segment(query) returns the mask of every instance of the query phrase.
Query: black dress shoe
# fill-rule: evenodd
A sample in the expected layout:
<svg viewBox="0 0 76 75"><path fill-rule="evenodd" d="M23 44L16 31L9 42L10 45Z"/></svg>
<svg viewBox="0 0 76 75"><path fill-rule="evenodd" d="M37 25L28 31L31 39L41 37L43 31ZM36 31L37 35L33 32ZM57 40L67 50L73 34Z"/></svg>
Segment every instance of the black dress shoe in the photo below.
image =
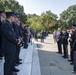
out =
<svg viewBox="0 0 76 75"><path fill-rule="evenodd" d="M22 64L22 62L18 61L20 62L16 62L16 64Z"/></svg>
<svg viewBox="0 0 76 75"><path fill-rule="evenodd" d="M19 69L14 68L13 71L15 72L19 72Z"/></svg>
<svg viewBox="0 0 76 75"><path fill-rule="evenodd" d="M60 52L55 52L58 53Z"/></svg>
<svg viewBox="0 0 76 75"><path fill-rule="evenodd" d="M15 63L15 66L19 66L19 64Z"/></svg>
<svg viewBox="0 0 76 75"><path fill-rule="evenodd" d="M69 64L72 65L73 65L73 61L72 63Z"/></svg>
<svg viewBox="0 0 76 75"><path fill-rule="evenodd" d="M2 57L0 57L0 60L2 60Z"/></svg>
<svg viewBox="0 0 76 75"><path fill-rule="evenodd" d="M61 56L64 58L66 56Z"/></svg>
<svg viewBox="0 0 76 75"><path fill-rule="evenodd" d="M22 61L22 59L19 59L19 61Z"/></svg>
<svg viewBox="0 0 76 75"><path fill-rule="evenodd" d="M72 60L67 60L70 62L72 62Z"/></svg>
<svg viewBox="0 0 76 75"><path fill-rule="evenodd" d="M68 58L68 56L61 56L64 58Z"/></svg>
<svg viewBox="0 0 76 75"><path fill-rule="evenodd" d="M22 64L22 62L17 63L20 64Z"/></svg>
<svg viewBox="0 0 76 75"><path fill-rule="evenodd" d="M68 56L63 57L66 58L68 58Z"/></svg>
<svg viewBox="0 0 76 75"><path fill-rule="evenodd" d="M14 72L11 74L8 75L17 75L17 73L15 72Z"/></svg>

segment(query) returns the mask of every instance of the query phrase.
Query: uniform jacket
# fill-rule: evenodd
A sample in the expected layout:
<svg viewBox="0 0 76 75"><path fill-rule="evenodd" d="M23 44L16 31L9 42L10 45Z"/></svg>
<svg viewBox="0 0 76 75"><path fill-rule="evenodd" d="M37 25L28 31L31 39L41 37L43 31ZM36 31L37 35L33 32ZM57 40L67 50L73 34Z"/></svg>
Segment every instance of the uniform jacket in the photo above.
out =
<svg viewBox="0 0 76 75"><path fill-rule="evenodd" d="M0 47L1 49L2 41L2 28L1 30L2 23L0 18Z"/></svg>
<svg viewBox="0 0 76 75"><path fill-rule="evenodd" d="M76 50L76 28L71 36L72 42L72 47L74 50L75 52Z"/></svg>
<svg viewBox="0 0 76 75"><path fill-rule="evenodd" d="M16 52L17 39L15 35L14 30L12 27L11 23L10 23L7 19L4 24L2 26L2 36L3 40L2 41L2 45L3 53L6 54L12 54Z"/></svg>
<svg viewBox="0 0 76 75"><path fill-rule="evenodd" d="M69 33L67 31L63 33L63 44L68 45L68 41Z"/></svg>
<svg viewBox="0 0 76 75"><path fill-rule="evenodd" d="M20 33L18 25L14 22L12 22L12 26L14 30L16 37L19 38L21 34Z"/></svg>

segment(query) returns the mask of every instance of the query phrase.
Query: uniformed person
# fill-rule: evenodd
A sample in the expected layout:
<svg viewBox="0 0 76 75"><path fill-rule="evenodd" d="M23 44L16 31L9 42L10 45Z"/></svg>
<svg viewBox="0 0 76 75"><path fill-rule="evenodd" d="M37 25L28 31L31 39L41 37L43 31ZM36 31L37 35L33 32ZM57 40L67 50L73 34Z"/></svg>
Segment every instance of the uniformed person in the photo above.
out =
<svg viewBox="0 0 76 75"><path fill-rule="evenodd" d="M24 44L24 48L28 48L28 38L29 34L28 31L28 27L26 25L24 28L24 38L23 36Z"/></svg>
<svg viewBox="0 0 76 75"><path fill-rule="evenodd" d="M56 34L57 45L58 47L58 52L56 53L62 54L62 36L63 34L60 28L58 28L58 30Z"/></svg>
<svg viewBox="0 0 76 75"><path fill-rule="evenodd" d="M43 29L40 33L41 42L44 42L44 32Z"/></svg>
<svg viewBox="0 0 76 75"><path fill-rule="evenodd" d="M1 27L4 22L6 18L5 11L3 10L1 11L0 12L0 60L1 60L3 56L2 50L1 46L2 48L2 32Z"/></svg>
<svg viewBox="0 0 76 75"><path fill-rule="evenodd" d="M43 33L44 31L44 39L46 39L46 31L44 29Z"/></svg>
<svg viewBox="0 0 76 75"><path fill-rule="evenodd" d="M65 27L63 31L63 37L62 35L63 41L63 46L64 56L62 57L67 58L68 58L68 41L69 33L67 31L67 27Z"/></svg>
<svg viewBox="0 0 76 75"><path fill-rule="evenodd" d="M21 40L16 38L16 36L14 32L14 30L12 26L12 22L15 20L14 17L14 12L6 12L6 15L7 19L3 25L2 26L2 39L3 37L2 43L2 47L4 55L5 62L4 63L4 75L17 75L14 71L13 73L13 68L15 64L15 62L16 56L15 58L17 50L15 49L18 47L15 47L21 43Z"/></svg>
<svg viewBox="0 0 76 75"><path fill-rule="evenodd" d="M13 28L17 39L23 39L21 38L20 29L18 23L19 22L17 22L19 17L18 16L16 12L15 14L15 20L16 21L12 22L12 26ZM21 45L17 45L17 47L16 58L17 58L16 61L15 65L18 65L22 63L20 61L22 60L19 58L20 50ZM20 71L14 67L13 71L18 72ZM21 42L21 44L22 44L22 43Z"/></svg>
<svg viewBox="0 0 76 75"><path fill-rule="evenodd" d="M37 30L35 30L34 33L34 37L36 41L38 41L37 36Z"/></svg>
<svg viewBox="0 0 76 75"><path fill-rule="evenodd" d="M73 24L74 29L73 32L71 36L71 41L70 39L71 45L71 62L73 62L69 64L73 65L74 58L73 60L74 56L74 51L76 51L76 24Z"/></svg>
<svg viewBox="0 0 76 75"><path fill-rule="evenodd" d="M70 60L67 61L73 62L73 54L72 47L75 40L74 33L75 27L73 23L70 35L69 43L70 41Z"/></svg>

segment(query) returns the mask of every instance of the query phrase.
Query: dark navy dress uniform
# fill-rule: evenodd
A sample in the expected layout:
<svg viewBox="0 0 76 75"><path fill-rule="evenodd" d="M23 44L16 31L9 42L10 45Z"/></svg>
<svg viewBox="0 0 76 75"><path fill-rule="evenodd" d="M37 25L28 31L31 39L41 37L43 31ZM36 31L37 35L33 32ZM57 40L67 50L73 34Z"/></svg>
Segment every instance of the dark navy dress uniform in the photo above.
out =
<svg viewBox="0 0 76 75"><path fill-rule="evenodd" d="M58 38L57 39L59 40L57 40L58 52L56 53L62 54L62 39L63 33L61 31L60 34Z"/></svg>
<svg viewBox="0 0 76 75"><path fill-rule="evenodd" d="M4 24L2 26L2 39L3 37L2 43L2 47L4 55L5 62L4 65L4 75L8 75L12 73L15 62L15 57L17 49L16 51L17 46L16 48L17 44L17 39L15 35L14 30L12 27L12 25L7 19Z"/></svg>
<svg viewBox="0 0 76 75"><path fill-rule="evenodd" d="M71 55L71 59L72 63L74 59L73 60L74 56L74 51L76 51L76 28L73 32L73 34L71 36L72 41L71 44L71 48L72 46L71 50L71 54L70 57Z"/></svg>
<svg viewBox="0 0 76 75"><path fill-rule="evenodd" d="M1 60L3 56L2 47L2 31L1 27L3 23L1 17L0 20L0 58ZM1 10L0 13L0 14L3 13L5 14L5 10Z"/></svg>
<svg viewBox="0 0 76 75"><path fill-rule="evenodd" d="M12 22L12 26L14 30L17 40L18 39L21 37L20 31L20 27L16 24L18 23ZM20 46L17 45L17 51L16 56L17 60L16 58L16 63L19 63L19 58L20 50Z"/></svg>
<svg viewBox="0 0 76 75"><path fill-rule="evenodd" d="M12 22L12 26L14 30L15 34L17 38L20 38L19 28L16 22Z"/></svg>
<svg viewBox="0 0 76 75"><path fill-rule="evenodd" d="M0 58L4 57L3 56L2 49L2 28L1 30L2 22L0 18Z"/></svg>
<svg viewBox="0 0 76 75"><path fill-rule="evenodd" d="M66 30L63 34L63 46L64 54L64 58L68 58L68 40L69 34Z"/></svg>
<svg viewBox="0 0 76 75"><path fill-rule="evenodd" d="M37 31L34 31L34 37L37 42Z"/></svg>
<svg viewBox="0 0 76 75"><path fill-rule="evenodd" d="M42 42L44 42L44 31L41 31L40 35L41 41Z"/></svg>
<svg viewBox="0 0 76 75"><path fill-rule="evenodd" d="M27 48L28 44L28 30L26 29L24 29L24 39L23 37L24 43L24 48Z"/></svg>
<svg viewBox="0 0 76 75"><path fill-rule="evenodd" d="M70 60L69 61L73 62L73 48L72 50L73 44L74 43L76 36L75 38L75 34L74 36L75 32L74 29L69 40L70 44Z"/></svg>

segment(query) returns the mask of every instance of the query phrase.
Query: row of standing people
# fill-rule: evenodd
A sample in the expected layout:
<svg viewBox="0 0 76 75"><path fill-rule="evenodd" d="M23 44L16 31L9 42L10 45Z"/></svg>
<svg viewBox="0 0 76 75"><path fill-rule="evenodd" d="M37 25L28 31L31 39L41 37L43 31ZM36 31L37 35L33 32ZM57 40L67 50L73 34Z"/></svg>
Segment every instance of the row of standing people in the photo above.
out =
<svg viewBox="0 0 76 75"><path fill-rule="evenodd" d="M40 33L41 42L44 42L44 39L48 36L48 32L44 30L43 29Z"/></svg>
<svg viewBox="0 0 76 75"><path fill-rule="evenodd" d="M48 32L44 30L43 29L40 33L40 36L41 42L44 42L44 39L48 36ZM37 42L38 40L38 32L39 31L35 30L33 32L33 37L34 37Z"/></svg>
<svg viewBox="0 0 76 75"><path fill-rule="evenodd" d="M59 27L57 33L56 30L53 34L54 38L54 41L57 41L58 51L57 53L62 54L62 44L63 46L63 50L64 54L63 52L64 56L61 57L65 58L69 58L68 51L68 45L70 46L70 60L67 60L71 62L70 64L73 65L74 63L74 51L76 51L76 24L73 24L72 27L71 31L72 30L71 32L67 30L69 29L66 27L61 31L61 29ZM69 43L71 44L69 45L68 43ZM70 36L69 37L69 35L70 35ZM74 71L74 70L73 69L73 71Z"/></svg>
<svg viewBox="0 0 76 75"><path fill-rule="evenodd" d="M22 46L24 42L24 48L27 48L28 46L28 42L30 42L30 35L31 35L30 28L27 27L27 28L23 26L23 23L21 22L19 17L17 13L13 12L6 12L3 10L1 11L0 12L0 60L2 60L3 56L5 61L4 64L4 74L2 75L17 75L16 71L17 72L19 72L19 68L18 70L15 66L19 66L17 65L22 64L22 59L19 58L20 50L20 49ZM29 40L29 41L25 41L28 40Z"/></svg>

